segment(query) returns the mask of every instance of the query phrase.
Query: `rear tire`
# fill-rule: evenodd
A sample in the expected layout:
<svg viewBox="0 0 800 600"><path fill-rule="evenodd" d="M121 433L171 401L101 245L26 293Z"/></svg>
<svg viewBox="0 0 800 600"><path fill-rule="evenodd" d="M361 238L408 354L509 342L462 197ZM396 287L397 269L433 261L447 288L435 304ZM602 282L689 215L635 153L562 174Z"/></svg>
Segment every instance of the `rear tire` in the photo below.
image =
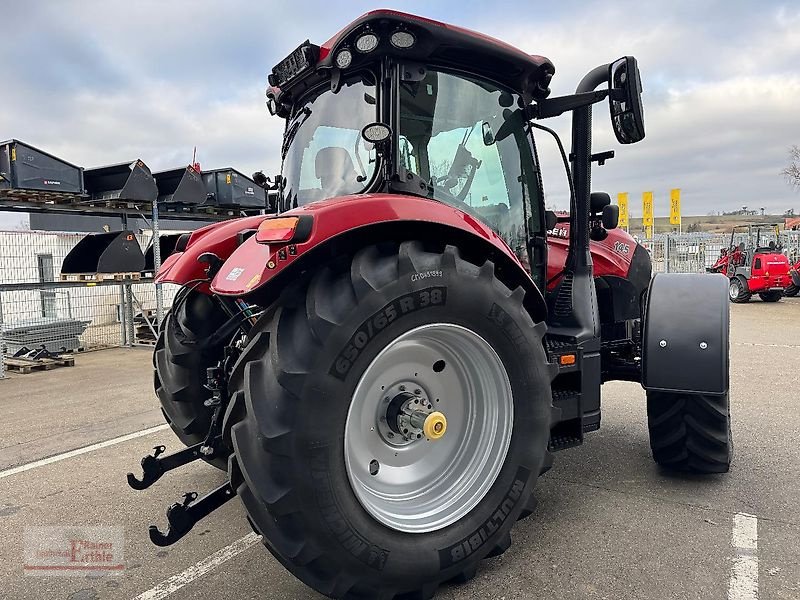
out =
<svg viewBox="0 0 800 600"><path fill-rule="evenodd" d="M777 302L783 297L784 293L780 291L771 291L769 292L765 292L759 293L759 296L763 302Z"/></svg>
<svg viewBox="0 0 800 600"><path fill-rule="evenodd" d="M647 391L647 408L650 443L654 460L665 469L701 473L723 473L728 471L732 460L732 450L730 408L728 395L688 394Z"/></svg>
<svg viewBox="0 0 800 600"><path fill-rule="evenodd" d="M225 316L209 296L191 291L185 302L176 301L177 311L167 313L154 352L154 385L165 419L177 436L187 447L203 441L209 430L213 409L205 406L204 401L212 395L204 386L206 379L206 369L217 364L222 355L222 347L199 350L192 342L206 337L215 331L225 320ZM227 456L218 456L207 461L223 470L227 468Z"/></svg>
<svg viewBox="0 0 800 600"><path fill-rule="evenodd" d="M730 279L729 296L730 301L734 303L747 303L751 298L751 294L747 285L746 280L740 277L734 277Z"/></svg>
<svg viewBox="0 0 800 600"><path fill-rule="evenodd" d="M550 386L550 371L542 343L544 324L534 324L523 305L524 290L509 291L495 276L491 261L479 267L461 259L455 246L440 252L427 251L416 241L399 245L363 248L345 265L323 267L282 295L271 313L253 327L238 390L232 388L226 423L235 450L230 462L230 479L268 550L296 577L319 592L335 598L430 598L442 582L470 580L483 557L499 555L510 545L510 529L525 508L545 459L553 410ZM506 450L486 455L498 470L482 479L463 458L480 455L479 449L466 444L476 423L487 425L474 405L466 405L471 419L451 411L449 428L442 440L413 439L392 448L382 428L391 418L378 419L387 395L405 378L437 407L447 414L467 388L450 388L452 395L436 392L436 373L468 373L460 367L470 362L469 339L493 349L507 378L512 411L508 415L511 431L503 430L502 410L493 429L507 440ZM454 459L433 480L449 481L451 473L465 474L453 480L453 489L489 481L462 514L446 514L463 499L432 481L429 488L413 488L426 469L452 450ZM459 355L446 348L448 327L462 332L468 341ZM424 333L445 331L444 337L429 339L441 344L441 358L432 362ZM396 495L390 476L409 479L414 493ZM384 456L377 437L411 463L396 466L390 452ZM375 496L362 483L365 464L374 478ZM364 439L368 453L358 453L352 439ZM464 384L482 390L478 372ZM397 348L397 360L376 364ZM361 400L375 395L376 412ZM415 508L416 503L428 502L428 513ZM403 359L403 343L412 351ZM374 429L362 424L374 417ZM426 523L429 513L442 517ZM427 489L443 494L429 497Z"/></svg>

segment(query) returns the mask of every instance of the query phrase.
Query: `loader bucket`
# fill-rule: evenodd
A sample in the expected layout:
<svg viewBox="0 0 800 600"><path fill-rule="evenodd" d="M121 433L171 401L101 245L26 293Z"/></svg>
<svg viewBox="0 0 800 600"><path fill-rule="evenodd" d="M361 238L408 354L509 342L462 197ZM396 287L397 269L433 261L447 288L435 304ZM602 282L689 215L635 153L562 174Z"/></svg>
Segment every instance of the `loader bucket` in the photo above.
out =
<svg viewBox="0 0 800 600"><path fill-rule="evenodd" d="M130 163L123 163L84 170L84 180L87 193L91 195L92 199L133 201L140 203L151 203L155 201L158 195L156 183L147 165L142 160L138 159Z"/></svg>
<svg viewBox="0 0 800 600"><path fill-rule="evenodd" d="M0 189L23 190L54 193L65 193L81 195L84 191L83 169L53 155L18 140L0 141Z"/></svg>
<svg viewBox="0 0 800 600"><path fill-rule="evenodd" d="M200 174L190 166L185 168L172 169L154 174L158 190L158 202L166 204L189 205L195 205L202 204L206 199L207 194L205 185Z"/></svg>
<svg viewBox="0 0 800 600"><path fill-rule="evenodd" d="M162 262L175 251L175 247L179 238L185 233L179 232L180 233L163 234L159 236L160 257ZM154 271L154 252L152 241L144 253L145 262L144 271L149 272Z"/></svg>
<svg viewBox="0 0 800 600"><path fill-rule="evenodd" d="M140 273L144 267L144 256L135 235L129 230L105 233L89 234L79 241L64 259L61 270L62 275L73 274L98 273Z"/></svg>
<svg viewBox="0 0 800 600"><path fill-rule="evenodd" d="M203 171L202 178L205 183L209 201L213 205L225 208L246 208L263 209L267 208L266 199L266 190L258 185L250 178L232 168Z"/></svg>

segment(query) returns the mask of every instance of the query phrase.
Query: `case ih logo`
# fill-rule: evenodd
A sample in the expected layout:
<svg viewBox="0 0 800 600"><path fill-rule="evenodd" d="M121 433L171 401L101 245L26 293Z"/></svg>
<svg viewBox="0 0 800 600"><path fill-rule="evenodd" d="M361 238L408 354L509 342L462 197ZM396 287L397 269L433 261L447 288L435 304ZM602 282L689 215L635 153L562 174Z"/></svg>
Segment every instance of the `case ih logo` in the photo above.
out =
<svg viewBox="0 0 800 600"><path fill-rule="evenodd" d="M23 569L26 575L69 576L101 576L119 574L124 571L124 536L122 527L98 527L76 526L74 527L26 527L24 533L24 562Z"/></svg>

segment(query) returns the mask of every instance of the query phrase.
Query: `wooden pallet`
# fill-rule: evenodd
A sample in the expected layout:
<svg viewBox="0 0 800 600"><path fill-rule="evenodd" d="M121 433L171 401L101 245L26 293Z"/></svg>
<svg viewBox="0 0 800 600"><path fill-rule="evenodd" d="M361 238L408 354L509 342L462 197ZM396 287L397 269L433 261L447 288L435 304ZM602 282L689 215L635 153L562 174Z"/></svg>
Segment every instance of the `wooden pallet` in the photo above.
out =
<svg viewBox="0 0 800 600"><path fill-rule="evenodd" d="M60 281L115 281L132 280L136 281L140 280L142 276L140 272L126 272L122 273L60 273Z"/></svg>
<svg viewBox="0 0 800 600"><path fill-rule="evenodd" d="M45 204L72 204L87 199L87 195L65 192L61 192L42 190L12 189L0 189L0 199Z"/></svg>
<svg viewBox="0 0 800 600"><path fill-rule="evenodd" d="M42 359L28 359L22 358L8 357L4 359L5 368L10 371L17 372L23 374L28 374L34 371L51 370L58 367L73 367L75 362L74 357L64 357L56 359L40 358Z"/></svg>

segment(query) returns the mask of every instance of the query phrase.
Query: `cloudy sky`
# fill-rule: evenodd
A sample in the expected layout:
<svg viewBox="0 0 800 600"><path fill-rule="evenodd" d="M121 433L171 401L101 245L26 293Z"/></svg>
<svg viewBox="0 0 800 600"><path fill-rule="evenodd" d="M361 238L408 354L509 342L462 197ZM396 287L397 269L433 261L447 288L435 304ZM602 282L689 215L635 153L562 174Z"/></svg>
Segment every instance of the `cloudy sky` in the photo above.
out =
<svg viewBox="0 0 800 600"><path fill-rule="evenodd" d="M4 59L0 116L0 139L18 138L83 166L95 166L141 157L155 170L189 163L195 146L203 168L234 167L248 174L260 168L271 174L280 169L278 151L283 122L268 115L264 105L265 78L271 67L305 39L321 44L352 19L377 5L360 2L184 1L44 0L37 2L2 2ZM800 143L800 5L795 1L696 0L587 2L561 1L478 2L449 0L396 3L388 6L482 31L552 60L556 66L553 95L570 93L586 70L625 54L635 54L642 69L647 138L635 146L620 147L612 137L605 105L595 109L595 150L615 149L618 157L593 173L593 189L631 193L633 216L639 215L641 191L655 191L656 214L667 214L670 188L681 187L685 215L750 206L777 213L800 206L800 194L789 187L779 174L788 161L788 146ZM563 176L549 151L545 153L548 205L564 206ZM569 119L552 122L568 143ZM14 217L0 215L0 226L8 226Z"/></svg>

